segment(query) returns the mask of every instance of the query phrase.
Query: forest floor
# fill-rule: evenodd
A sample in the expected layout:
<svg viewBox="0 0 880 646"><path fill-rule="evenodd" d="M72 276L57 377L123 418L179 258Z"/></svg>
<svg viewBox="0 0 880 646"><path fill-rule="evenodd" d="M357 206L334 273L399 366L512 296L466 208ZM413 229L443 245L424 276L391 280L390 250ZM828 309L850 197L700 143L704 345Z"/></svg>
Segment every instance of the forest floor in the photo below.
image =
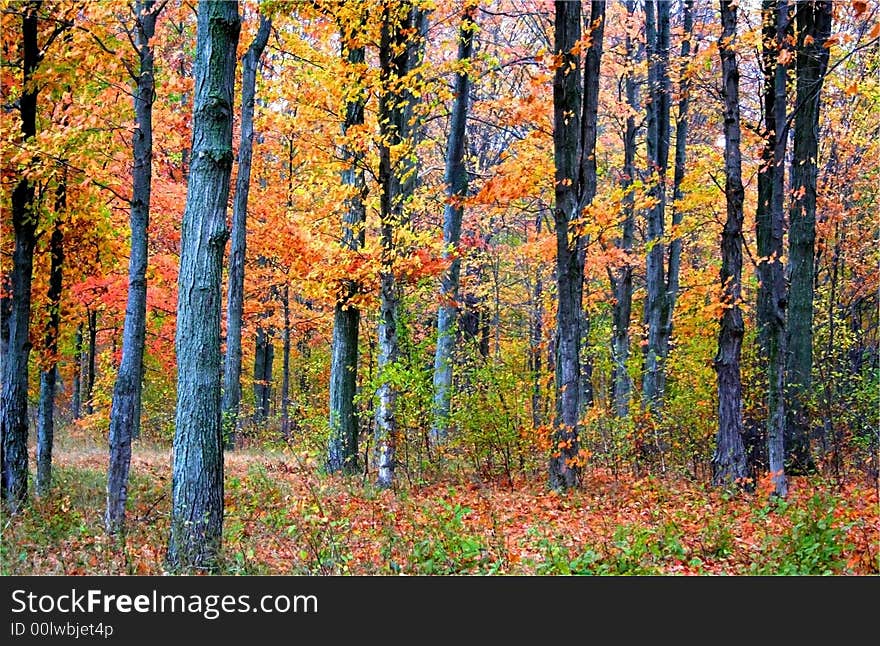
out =
<svg viewBox="0 0 880 646"><path fill-rule="evenodd" d="M244 450L226 454L226 505L222 574L598 574L602 575L813 574L868 575L880 573L880 523L876 485L863 479L838 485L818 478L792 478L789 499L771 503L759 487L755 494L727 494L679 477L615 477L601 470L587 470L582 489L562 496L548 490L540 474L503 483L445 479L420 486L404 484L394 490L378 490L361 479L323 475L315 458L293 452ZM106 537L102 524L107 454L103 445L79 442L56 451L53 492L45 498L33 500L19 516L2 518L2 574L161 574L170 516L170 450L137 443L133 454L127 532L124 542Z"/></svg>

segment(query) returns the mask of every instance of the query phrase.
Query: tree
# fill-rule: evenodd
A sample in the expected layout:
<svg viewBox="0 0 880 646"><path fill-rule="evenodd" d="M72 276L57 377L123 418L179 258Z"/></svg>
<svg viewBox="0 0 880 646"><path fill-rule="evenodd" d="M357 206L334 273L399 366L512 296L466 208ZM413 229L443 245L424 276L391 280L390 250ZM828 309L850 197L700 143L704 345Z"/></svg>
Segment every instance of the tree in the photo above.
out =
<svg viewBox="0 0 880 646"><path fill-rule="evenodd" d="M233 205L232 227L230 244L227 298L227 327L224 369L222 410L224 427L224 444L226 448L234 448L241 397L242 327L244 292L244 272L246 256L246 239L247 209L253 152L254 126L254 109L256 89L256 76L260 59L268 41L272 23L271 18L261 15L258 31L242 60L241 105L240 129L241 133L238 155L238 168Z"/></svg>
<svg viewBox="0 0 880 646"><path fill-rule="evenodd" d="M725 191L727 217L723 229L721 243L722 264L720 277L721 281L723 309L718 340L718 350L714 362L718 382L718 427L715 453L713 457L713 483L719 486L737 484L748 475L742 436L742 387L740 369L741 346L744 330L744 323L740 306L742 271L742 234L744 191L742 180L741 137L739 103L739 73L736 55L737 13L736 0L721 0L722 33L718 44L722 67L722 85L724 133Z"/></svg>
<svg viewBox="0 0 880 646"><path fill-rule="evenodd" d="M46 362L40 373L40 391L37 436L35 491L37 495L44 495L49 492L51 485L52 452L54 440L54 406L58 368L58 342L60 319L60 305L63 281L64 247L64 234L62 228L64 213L67 207L65 170L58 181L55 203L55 219L49 243L50 263L49 287L47 296L49 311L49 317L44 329L44 350L46 357Z"/></svg>
<svg viewBox="0 0 880 646"><path fill-rule="evenodd" d="M334 306L329 393L329 414L330 436L328 446L327 470L331 472L342 471L353 474L357 469L358 419L354 401L357 385L358 341L361 312L350 300L361 288L356 280L346 279L342 283L339 297ZM348 163L342 174L342 182L352 191L347 199L343 220L342 248L346 250L356 251L364 246L366 211L364 201L367 192L363 167L363 153L353 146L344 145L341 156ZM342 50L352 70L351 94L346 104L342 129L343 135L364 124L365 93L361 83L354 78L358 67L364 64L365 48L359 40L357 30L363 28L364 17L360 16L348 27L342 25Z"/></svg>
<svg viewBox="0 0 880 646"><path fill-rule="evenodd" d="M27 498L28 456L27 449L28 427L27 403L28 385L28 363L31 346L30 335L31 295L34 251L37 239L38 207L35 201L35 185L25 172L21 172L12 194L11 216L14 238L11 274L9 278L10 296L3 297L12 301L1 308L5 319L3 326L5 339L2 393L0 398L0 468L2 483L0 490L12 513L16 513ZM22 5L22 91L18 103L21 119L21 138L24 144L31 141L37 136L37 101L39 86L33 81L38 68L52 42L73 24L69 19L59 18L41 47L39 41L39 13L43 0L32 0Z"/></svg>
<svg viewBox="0 0 880 646"><path fill-rule="evenodd" d="M437 445L444 443L447 437L451 395L453 359L452 355L455 341L456 319L459 302L459 289L461 262L459 255L464 200L468 190L468 178L465 163L465 142L470 84L468 64L473 53L476 5L472 3L466 3L462 16L459 39L458 60L459 68L455 76L454 102L451 115L445 163L446 200L443 226L444 256L450 263L448 271L441 277L437 323L437 341L434 360L434 409L431 437L432 442Z"/></svg>
<svg viewBox="0 0 880 646"><path fill-rule="evenodd" d="M379 49L381 94L379 98L379 123L380 133L379 160L381 260L377 368L380 374L377 392L375 444L377 484L386 488L393 483L399 429L395 417L395 411L399 385L394 382L392 373L400 355L399 324L399 286L395 273L396 231L404 225L404 206L414 183L404 173L409 170L407 155L401 151L409 147L412 124L411 109L414 98L405 83L414 63L410 39L417 34L421 13L411 2L383 2L381 32Z"/></svg>
<svg viewBox="0 0 880 646"><path fill-rule="evenodd" d="M757 299L758 355L766 365L767 443L770 470L776 496L785 496L787 491L785 476L783 438L785 419L783 394L785 357L785 318L787 295L782 261L784 226L784 167L787 133L786 68L783 57L787 52L784 44L789 22L787 0L765 0L762 4L762 52L764 135L764 145L761 151L761 167L758 177L758 201L756 209L756 231L759 283Z"/></svg>
<svg viewBox="0 0 880 646"><path fill-rule="evenodd" d="M555 209L557 305L556 416L549 474L549 485L556 490L576 487L580 481L578 428L580 411L581 373L580 359L582 330L585 239L580 230L583 209L592 202L596 189L596 167L595 150L598 104L599 74L606 3L598 1L591 2L591 31L582 84L580 57L576 48L581 40L581 3L557 0L555 7L554 52L558 59L553 81L553 133L555 172Z"/></svg>
<svg viewBox="0 0 880 646"><path fill-rule="evenodd" d="M645 5L648 64L647 135L646 141L649 172L657 176L652 181L649 193L654 202L647 214L647 234L646 291L644 318L648 340L644 347L644 365L642 379L642 399L645 410L656 411L662 404L663 378L663 313L666 294L664 234L665 230L666 188L666 175L668 166L670 125L669 36L669 2L647 0Z"/></svg>
<svg viewBox="0 0 880 646"><path fill-rule="evenodd" d="M223 252L227 236L226 213L233 154L232 145L233 92L236 60L235 54L240 30L238 2L204 1L198 4L193 118L192 157L181 234L181 253L178 289L176 344L177 364L177 399L173 456L171 526L167 557L169 565L173 570L214 569L221 544L223 516L223 456L220 399L220 312Z"/></svg>
<svg viewBox="0 0 880 646"><path fill-rule="evenodd" d="M815 470L810 449L810 425L809 402L812 386L814 271L816 228L817 167L821 91L829 60L828 42L832 20L832 0L808 0L795 5L796 30L798 39L796 50L796 96L790 178L791 201L789 211L789 292L786 328L785 414L785 436L786 456L790 472L794 474Z"/></svg>
<svg viewBox="0 0 880 646"><path fill-rule="evenodd" d="M614 298L612 332L612 371L614 411L618 418L628 416L632 384L627 367L630 352L630 337L629 330L631 319L633 292L633 267L626 261L619 269L609 271ZM624 213L620 238L615 241L616 247L628 254L632 252L635 224L633 185L635 176L636 135L637 131L635 116L637 105L637 88L633 70L628 67L624 83L627 112L623 135L624 154L622 187L625 192L623 204ZM626 60L634 60L636 56L635 46L628 27L625 39ZM635 0L626 0L627 20L632 21L635 13Z"/></svg>
<svg viewBox="0 0 880 646"><path fill-rule="evenodd" d="M152 112L155 90L153 39L158 15L164 4L157 6L155 0L138 0L134 7L135 22L132 38L139 60L139 71L133 75L136 86L134 100L136 127L133 137L132 195L130 205L131 248L129 262L128 293L122 343L122 356L114 388L109 433L109 458L105 523L108 532L114 533L121 530L124 523L132 439L139 434L146 320L149 211L152 185Z"/></svg>

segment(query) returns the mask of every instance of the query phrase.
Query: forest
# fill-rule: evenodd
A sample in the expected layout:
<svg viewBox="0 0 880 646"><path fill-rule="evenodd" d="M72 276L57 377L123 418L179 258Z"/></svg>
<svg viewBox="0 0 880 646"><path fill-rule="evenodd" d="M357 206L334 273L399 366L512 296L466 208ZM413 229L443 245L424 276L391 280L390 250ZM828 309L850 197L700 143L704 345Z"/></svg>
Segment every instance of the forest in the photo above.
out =
<svg viewBox="0 0 880 646"><path fill-rule="evenodd" d="M0 0L1 252L2 574L628 575L863 575L880 573L880 220L880 2L860 0Z"/></svg>

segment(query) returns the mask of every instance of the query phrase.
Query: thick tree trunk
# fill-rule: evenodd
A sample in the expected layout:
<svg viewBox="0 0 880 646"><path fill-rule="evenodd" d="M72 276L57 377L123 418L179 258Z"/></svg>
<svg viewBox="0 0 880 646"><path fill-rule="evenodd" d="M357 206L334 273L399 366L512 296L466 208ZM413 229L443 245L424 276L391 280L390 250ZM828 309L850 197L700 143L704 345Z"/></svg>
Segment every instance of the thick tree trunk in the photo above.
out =
<svg viewBox="0 0 880 646"><path fill-rule="evenodd" d="M0 455L2 478L2 496L7 502L12 513L16 513L27 498L28 474L28 398L28 362L31 346L29 335L33 257L36 240L37 214L34 210L35 187L26 177L20 177L13 191L11 210L14 239L11 279L11 306L8 319L4 326L9 331L3 362L3 380L0 398ZM38 42L38 12L42 3L37 1L26 4L22 10L23 66L22 93L19 100L23 141L32 140L36 134L37 100L37 86L31 81L41 58Z"/></svg>
<svg viewBox="0 0 880 646"><path fill-rule="evenodd" d="M556 274L558 299L556 341L556 415L553 452L549 467L549 483L552 488L562 490L577 486L580 480L578 425L580 410L583 306L582 301L584 276L585 240L578 230L582 209L591 202L596 190L596 169L595 148L599 71L602 49L605 2L591 2L591 43L586 55L585 82L582 86L579 56L573 49L581 37L581 2L556 1L554 51L562 59L555 73L553 87L554 113L555 206L554 213L557 245Z"/></svg>
<svg viewBox="0 0 880 646"><path fill-rule="evenodd" d="M580 381L580 334L583 276L582 238L576 230L572 230L572 222L580 217L578 198L579 162L582 152L580 126L582 97L581 68L578 54L571 52L581 37L581 3L558 0L555 4L554 53L562 59L555 73L553 86L554 102L555 207L557 306L556 352L556 417L548 483L555 489L566 489L579 485L580 472L575 460L579 452L578 424Z"/></svg>
<svg viewBox="0 0 880 646"><path fill-rule="evenodd" d="M713 461L713 483L717 486L740 484L748 474L742 438L742 390L740 368L741 345L744 331L743 317L739 304L741 296L743 202L744 196L741 170L739 96L739 74L735 51L737 15L736 0L721 0L722 35L718 45L722 64L722 95L724 100L725 174L725 189L727 217L722 234L721 247L722 261L721 274L722 298L725 308L721 318L717 354L714 362L718 380L719 424Z"/></svg>
<svg viewBox="0 0 880 646"><path fill-rule="evenodd" d="M445 162L445 177L447 201L444 210L443 236L444 240L444 258L451 261L448 271L442 276L440 285L437 330L437 339L434 363L434 418L430 436L432 444L439 445L446 441L448 432L453 368L453 352L456 336L456 320L459 304L459 284L461 263L458 247L460 239L463 213L463 202L468 192L468 178L464 158L466 128L470 88L468 69L464 68L455 75L455 97L452 110ZM470 60L473 52L476 6L467 3L462 18L459 38L458 63L463 64Z"/></svg>
<svg viewBox="0 0 880 646"><path fill-rule="evenodd" d="M358 347L360 310L349 302L361 287L354 281L347 280L342 284L340 297L335 305L331 358L329 397L330 435L328 445L327 468L329 472L343 471L354 474L358 469L358 419L354 399L357 388ZM342 247L355 251L365 244L364 230L366 185L364 171L362 167L363 155L361 151L343 147L342 156L349 164L342 175L342 182L350 187L351 193L347 200L343 221ZM354 98L347 103L343 134L347 133L349 129L363 124L365 99L362 89L358 88ZM365 49L344 42L348 64L354 66L364 65Z"/></svg>
<svg viewBox="0 0 880 646"><path fill-rule="evenodd" d="M796 59L796 95L793 150L791 162L790 189L792 198L789 210L789 292L787 326L787 349L785 408L786 415L785 444L789 471L794 474L816 470L810 451L810 429L809 404L812 388L813 292L816 222L817 164L821 90L828 64L829 50L825 45L830 35L833 3L829 0L810 0L796 4L795 11L798 40Z"/></svg>
<svg viewBox="0 0 880 646"><path fill-rule="evenodd" d="M632 266L628 263L619 269L611 271L611 282L615 299L612 315L612 359L613 363L612 377L613 400L615 413L618 418L628 417L632 384L627 365L630 354L630 339L629 330L631 318L633 289ZM632 70L627 70L625 82L626 101L630 111L626 120L624 136L624 161L622 186L626 192L624 199L624 216L620 238L616 242L617 247L628 255L632 252L635 225L634 198L632 187L635 174L636 128L634 113L637 108L636 82ZM636 51L631 37L627 31L625 46L627 60L636 60ZM635 13L635 0L627 0L626 7L629 21Z"/></svg>
<svg viewBox="0 0 880 646"><path fill-rule="evenodd" d="M105 523L108 532L114 533L123 530L131 454L131 440L139 434L146 318L149 208L151 196L152 130L152 106L155 92L154 57L151 41L155 33L157 14L154 0L139 0L135 5L135 22L133 39L140 59L140 67L134 104L137 127L133 139L133 186L130 214L131 241L128 294L123 332L122 357L113 392L109 434L109 458Z"/></svg>
<svg viewBox="0 0 880 646"><path fill-rule="evenodd" d="M192 159L181 236L181 259L178 286L176 349L178 370L176 426L173 448L172 505L170 537L167 558L172 571L214 569L221 544L223 517L223 457L220 397L220 316L223 251L227 237L226 212L233 155L232 146L233 90L235 74L235 54L240 28L238 2L210 2L204 1L198 4Z"/></svg>
<svg viewBox="0 0 880 646"><path fill-rule="evenodd" d="M358 469L358 446L359 424L354 400L357 389L358 345L360 310L349 302L359 292L360 286L356 281L346 280L341 286L341 293L335 305L331 355L329 394L329 416L330 434L328 444L327 469L330 473L340 471L353 475ZM348 165L342 174L342 182L351 189L343 216L342 248L355 251L363 247L365 240L364 224L366 216L365 206L366 188L362 151L344 146L341 152ZM346 103L346 114L342 129L345 136L351 128L364 125L365 96L362 88L358 87L354 97ZM352 66L352 79L357 78L357 68L365 63L365 47L352 47L350 42L343 42L342 47L348 63ZM343 37L354 38L362 23L353 27L353 33L346 33L343 26Z"/></svg>
<svg viewBox="0 0 880 646"><path fill-rule="evenodd" d="M784 225L784 166L787 132L786 69L779 61L788 25L788 6L786 0L764 0L762 4L762 55L765 140L761 155L761 171L758 176L758 201L756 211L756 230L759 284L757 300L758 356L766 366L767 374L766 388L767 398L766 438L771 476L775 496L785 496L787 492L784 463L783 435L785 418L783 392L784 381L786 286L782 262Z"/></svg>
<svg viewBox="0 0 880 646"><path fill-rule="evenodd" d="M647 334L647 342L644 348L644 365L642 379L642 401L644 409L656 412L662 407L664 382L664 355L662 346L666 289L665 270L665 246L663 239L665 231L666 177L668 164L670 129L669 34L669 2L656 1L656 23L654 18L655 0L646 0L646 34L648 53L648 85L649 99L647 109L647 152L649 171L657 174L648 192L655 202L647 214L647 231L646 292L644 317Z"/></svg>
<svg viewBox="0 0 880 646"><path fill-rule="evenodd" d="M261 15L258 31L242 60L240 139L238 154L238 167L234 197L230 245L227 296L227 325L222 407L225 448L234 449L241 397L242 326L246 253L246 224L254 139L254 111L256 88L256 77L260 59L267 44L271 29L271 19Z"/></svg>
<svg viewBox="0 0 880 646"><path fill-rule="evenodd" d="M394 271L396 253L394 237L395 230L404 224L404 204L408 195L401 182L401 177L407 169L407 160L398 158L399 152L392 159L392 150L408 143L411 127L410 102L414 100L410 92L399 84L399 80L408 73L414 60L407 34L417 28L421 15L408 1L399 6L394 3L383 5L383 17L379 51L382 92L379 102L380 128L382 141L379 153L379 183L381 187L380 210L382 254L380 276L380 298L378 336L378 368L380 379L377 395L375 444L377 483L380 487L388 487L393 483L399 430L395 416L397 388L388 375L400 354L398 328L399 289ZM414 182L409 180L406 187L411 190L414 186Z"/></svg>
<svg viewBox="0 0 880 646"><path fill-rule="evenodd" d="M66 209L66 175L60 182L57 188L55 210L55 221L49 243L50 261L50 274L47 298L49 306L49 316L44 335L44 349L46 361L41 370L37 434L35 492L39 496L47 494L51 487L52 452L54 439L54 403L56 390L58 337L60 320L60 306L63 278L64 248L64 236L61 228L63 215Z"/></svg>

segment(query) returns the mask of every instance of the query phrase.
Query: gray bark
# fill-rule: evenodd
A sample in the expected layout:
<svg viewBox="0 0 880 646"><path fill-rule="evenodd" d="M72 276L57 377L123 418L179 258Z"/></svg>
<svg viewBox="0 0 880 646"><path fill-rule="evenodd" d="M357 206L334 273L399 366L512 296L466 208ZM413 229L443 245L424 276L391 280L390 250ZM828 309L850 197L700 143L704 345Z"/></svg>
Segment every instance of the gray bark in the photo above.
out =
<svg viewBox="0 0 880 646"><path fill-rule="evenodd" d="M628 263L619 269L611 271L611 283L615 299L612 315L612 358L613 364L612 373L614 410L617 417L623 418L628 416L632 386L632 381L628 372L627 365L630 354L630 337L629 330L631 318L633 289L632 266ZM624 218L622 224L621 238L616 241L617 247L629 255L632 251L635 225L634 196L631 190L635 174L636 126L632 112L626 118L624 137L624 162L622 187L627 191L624 200ZM631 70L626 74L625 85L626 103L633 112L637 107L636 81ZM626 58L633 61L636 56L635 45L627 32L625 43ZM635 12L635 0L627 0L626 6L628 15L632 17Z"/></svg>
<svg viewBox="0 0 880 646"><path fill-rule="evenodd" d="M790 175L790 190L792 198L789 210L789 296L787 316L787 348L785 407L786 415L785 442L787 463L792 474L815 471L810 449L810 423L808 405L812 390L813 288L815 255L817 166L821 90L828 64L829 49L824 46L830 35L832 16L831 0L811 0L797 3L795 7L796 31L799 37L796 56L796 99L793 148ZM813 42L804 42L809 35Z"/></svg>
<svg viewBox="0 0 880 646"><path fill-rule="evenodd" d="M40 390L37 433L35 492L38 497L47 494L51 487L52 452L54 437L54 404L57 376L57 357L64 256L64 237L61 227L63 214L66 209L66 177L60 180L57 190L55 208L56 217L49 243L50 261L50 273L48 295L49 316L44 334L44 349L47 360L40 373Z"/></svg>
<svg viewBox="0 0 880 646"><path fill-rule="evenodd" d="M739 74L735 51L737 15L736 0L721 0L722 37L719 41L719 49L722 65L722 94L724 102L725 174L725 192L727 216L721 239L722 266L720 275L725 308L721 318L717 353L714 364L717 375L719 410L719 421L713 465L713 483L717 486L740 484L748 474L742 436L742 390L740 368L741 345L744 329L742 313L738 303L741 297L742 233L744 190L742 183L740 143L741 139L739 104Z"/></svg>
<svg viewBox="0 0 880 646"><path fill-rule="evenodd" d="M2 476L2 496L7 502L10 512L14 514L27 499L28 475L28 400L28 360L32 344L29 337L33 257L36 240L37 214L34 210L35 186L25 177L21 177L16 184L11 197L11 210L14 240L10 282L12 303L1 308L8 317L2 326L8 334L3 361L3 380L0 401L0 457ZM22 10L23 66L22 93L19 100L22 140L27 141L36 136L37 99L37 86L31 81L42 57L38 43L38 12L42 3L36 0L25 5Z"/></svg>
<svg viewBox="0 0 880 646"><path fill-rule="evenodd" d="M786 69L778 61L788 25L788 3L784 0L765 0L762 4L762 40L763 102L765 122L765 141L761 153L762 169L758 176L758 201L756 211L756 230L759 284L757 297L758 357L766 366L767 417L766 436L770 470L775 496L785 496L787 492L785 472L783 439L785 414L783 392L784 384L786 287L782 262L784 226L784 163L787 138L784 134L787 115L786 88Z"/></svg>
<svg viewBox="0 0 880 646"><path fill-rule="evenodd" d="M411 179L403 187L401 177L409 169L407 160L393 161L391 153L392 148L409 141L411 128L411 102L415 100L407 89L398 85L398 80L408 73L416 58L412 53L412 42L408 41L407 32L418 29L422 15L408 1L398 6L384 5L379 53L382 90L379 103L381 141L379 155L381 256L377 367L380 375L380 384L377 390L375 444L377 485L385 488L393 484L399 431L395 417L396 400L398 396L397 386L387 377L387 372L398 360L400 353L398 329L399 315L399 288L394 271L395 249L394 232L404 221L404 204L415 182Z"/></svg>
<svg viewBox="0 0 880 646"><path fill-rule="evenodd" d="M447 440L450 410L453 366L453 352L456 336L456 321L459 304L459 288L461 261L458 252L464 208L462 202L466 197L468 189L468 177L464 159L466 128L470 87L470 79L467 70L460 70L455 77L455 96L451 116L445 163L446 203L444 209L443 237L444 241L443 257L451 261L449 269L442 277L440 281L436 347L434 361L434 417L430 437L433 446L442 444ZM462 18L459 38L458 63L470 61L473 51L476 5L467 5Z"/></svg>
<svg viewBox="0 0 880 646"><path fill-rule="evenodd" d="M261 15L258 31L242 59L240 142L238 153L238 169L234 196L229 258L227 297L227 327L224 369L222 409L224 428L224 444L226 448L234 448L241 397L242 325L246 252L246 224L253 151L254 129L254 111L256 88L256 77L261 56L267 44L271 29L271 19Z"/></svg>
<svg viewBox="0 0 880 646"><path fill-rule="evenodd" d="M358 339L360 312L358 308L348 302L361 288L355 281L346 281L342 287L342 295L335 305L334 312L330 382L330 434L327 467L330 472L342 470L351 474L357 471L358 439L358 420L354 399L357 387ZM346 149L343 154L351 164L343 174L343 183L352 187L353 193L349 199L343 221L343 246L354 251L363 246L365 239L363 225L365 218L364 198L366 193L364 172L360 166L362 153ZM348 103L344 131L352 126L362 124L364 117L364 96L359 93L357 99ZM364 60L364 48L353 48L348 54L349 63L362 64Z"/></svg>
<svg viewBox="0 0 880 646"><path fill-rule="evenodd" d="M669 2L656 1L656 23L654 16L655 0L646 0L646 35L648 55L648 85L649 99L647 109L647 152L649 171L656 174L656 180L651 183L649 194L656 202L647 212L647 237L648 251L646 265L646 293L644 317L647 330L647 342L644 349L644 365L642 379L642 401L644 409L656 412L662 407L664 382L664 357L662 345L666 288L665 273L665 246L663 239L665 231L666 183L669 149L670 125L669 40Z"/></svg>
<svg viewBox="0 0 880 646"><path fill-rule="evenodd" d="M155 93L154 60L153 48L149 41L154 37L157 17L155 0L139 0L135 4L135 20L133 39L140 62L134 104L137 127L133 137L133 186L130 213L131 246L129 264L129 279L126 312L123 328L122 356L113 392L109 434L109 460L106 499L105 524L108 532L113 533L123 530L131 454L131 441L139 435L146 318L149 208L151 196L152 130L152 107Z"/></svg>
<svg viewBox="0 0 880 646"><path fill-rule="evenodd" d="M680 52L681 56L678 110L676 122L676 141L674 157L673 202L671 219L673 227L678 227L683 222L683 212L675 205L683 197L681 186L685 176L687 144L689 125L688 117L690 93L690 82L687 76L687 69L691 56L691 39L693 35L693 0L683 0L683 35ZM679 279L681 262L682 242L681 237L676 237L670 241L664 300L662 304L662 320L659 343L661 356L664 362L668 357L673 326L674 310L680 285ZM661 364L661 394L665 393L665 367Z"/></svg>
<svg viewBox="0 0 880 646"><path fill-rule="evenodd" d="M334 308L329 393L329 418L330 434L328 444L327 471L332 472L343 471L350 474L358 470L358 442L359 428L357 412L354 401L357 389L358 345L360 310L349 302L359 292L360 286L356 281L345 280L341 286L341 292ZM342 182L351 189L343 216L342 248L355 251L363 247L365 240L364 224L366 215L365 210L366 185L363 167L363 152L344 146L341 154L349 166L342 172ZM358 87L354 97L346 103L346 114L342 129L344 135L353 127L362 125L364 121L365 96L362 88ZM342 42L348 63L353 66L363 65L365 58L365 47L350 47L348 42ZM353 29L360 29L363 25L356 25Z"/></svg>
<svg viewBox="0 0 880 646"><path fill-rule="evenodd" d="M571 223L580 216L577 191L579 164L581 154L580 125L582 98L581 69L579 57L571 51L581 37L581 2L560 1L555 2L554 53L562 58L554 76L554 114L555 208L557 305L556 354L556 416L549 479L550 486L557 490L578 486L580 478L579 468L571 462L578 453L578 424L580 381L580 365L579 361L583 274L581 259L582 237L571 229Z"/></svg>
<svg viewBox="0 0 880 646"><path fill-rule="evenodd" d="M233 90L235 75L235 54L240 28L238 2L203 2L198 4L192 156L181 236L181 259L178 286L176 346L178 379L177 390L176 429L173 446L172 505L170 537L167 556L169 567L176 572L215 568L221 544L223 517L223 457L220 397L220 316L223 251L227 237L226 214L233 154L232 147Z"/></svg>
<svg viewBox="0 0 880 646"><path fill-rule="evenodd" d="M581 381L581 349L585 240L575 227L584 207L592 201L596 187L595 141L598 98L598 76L602 50L605 2L592 2L590 22L593 27L591 43L586 56L585 83L581 82L580 58L571 51L581 37L581 2L556 1L554 48L562 63L555 73L553 86L555 186L556 274L558 299L556 341L556 418L554 426L554 450L549 467L549 483L552 488L562 490L577 486L580 481L578 428L579 424Z"/></svg>
<svg viewBox="0 0 880 646"><path fill-rule="evenodd" d="M257 424L265 423L270 414L271 398L271 388L273 372L274 352L274 347L271 341L271 333L262 326L258 326L256 333L253 376L254 408L253 420Z"/></svg>

